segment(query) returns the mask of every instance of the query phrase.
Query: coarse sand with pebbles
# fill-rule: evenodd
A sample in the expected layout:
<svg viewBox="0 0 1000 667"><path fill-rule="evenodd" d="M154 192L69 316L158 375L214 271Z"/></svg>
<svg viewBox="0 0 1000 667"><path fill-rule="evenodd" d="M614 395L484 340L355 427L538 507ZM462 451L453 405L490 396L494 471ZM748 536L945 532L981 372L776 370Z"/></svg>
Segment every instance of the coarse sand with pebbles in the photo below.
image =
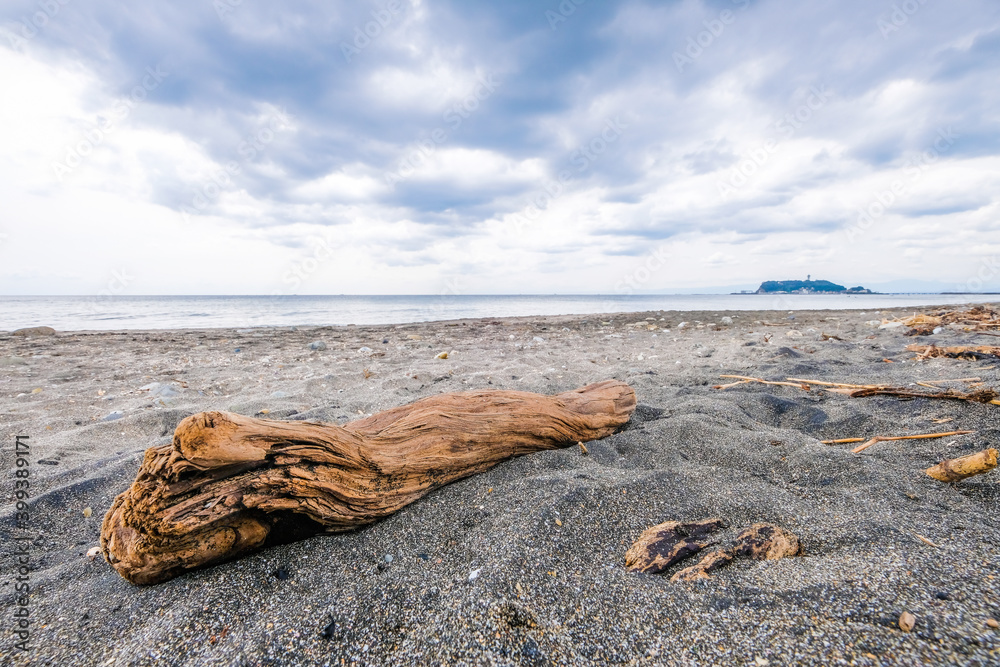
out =
<svg viewBox="0 0 1000 667"><path fill-rule="evenodd" d="M1000 406L963 401L846 396L817 389L746 384L719 391L720 374L897 385L978 377L986 387L1000 388L1000 360L914 359L908 343L989 344L995 340L952 325L920 340L877 324L913 311L701 312L472 320L391 326L0 335L0 408L3 484L0 530L5 548L0 595L5 611L1 664L74 665L607 665L1000 665L1000 572L1000 470L949 485L933 480L922 471L941 460L998 446ZM102 517L115 497L133 481L145 448L167 442L180 419L203 410L340 423L440 392L495 388L557 393L611 377L634 387L640 405L623 431L586 447L529 454L438 490L383 521L354 532L320 536L260 552L148 587L132 586L89 550L98 544ZM754 522L771 522L799 536L805 554L776 561L739 561L698 583L670 583L669 576L634 574L624 568L624 553L645 528L668 520L693 521L712 517L727 522L720 545ZM30 647L27 653L16 648L15 552L23 546L29 562ZM16 524L14 437L29 436L30 499L23 527ZM950 438L881 442L859 454L819 440L948 431L975 431ZM917 619L911 633L898 627L903 611Z"/></svg>

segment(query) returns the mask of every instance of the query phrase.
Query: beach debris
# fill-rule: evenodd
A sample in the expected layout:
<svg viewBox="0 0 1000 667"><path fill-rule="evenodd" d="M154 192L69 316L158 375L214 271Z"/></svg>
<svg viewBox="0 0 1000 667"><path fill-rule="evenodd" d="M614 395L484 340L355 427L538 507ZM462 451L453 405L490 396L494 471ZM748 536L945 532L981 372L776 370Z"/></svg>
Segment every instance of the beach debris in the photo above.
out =
<svg viewBox="0 0 1000 667"><path fill-rule="evenodd" d="M370 354L373 352L372 348L365 346L363 346L357 350L358 354L362 354L365 355Z"/></svg>
<svg viewBox="0 0 1000 667"><path fill-rule="evenodd" d="M92 508L88 506L83 509L82 513L85 518L89 518L92 516L93 512Z"/></svg>
<svg viewBox="0 0 1000 667"><path fill-rule="evenodd" d="M927 392L917 391L903 387L894 387L887 385L863 385L796 378L788 378L784 381L771 381L754 377L725 374L721 378L737 379L737 382L713 386L714 389L723 390L749 383L795 387L804 391L811 391L813 386L819 387L829 392L843 394L855 398L882 395L894 396L904 398L925 398L963 400L967 401L1000 405L1000 393L990 389L980 389L970 392L962 392L950 389L939 390L936 386L928 386L936 392ZM921 383L927 387L929 383Z"/></svg>
<svg viewBox="0 0 1000 667"><path fill-rule="evenodd" d="M953 459L947 459L925 470L927 475L937 480L950 483L955 482L990 471L997 467L998 461L998 449L989 448L982 451Z"/></svg>
<svg viewBox="0 0 1000 667"><path fill-rule="evenodd" d="M113 411L100 420L103 422L114 421L120 419L124 417L124 413L120 411Z"/></svg>
<svg viewBox="0 0 1000 667"><path fill-rule="evenodd" d="M290 574L287 568L283 564L271 573L276 579L281 580L286 580L290 578Z"/></svg>
<svg viewBox="0 0 1000 667"><path fill-rule="evenodd" d="M932 439L970 434L975 432L966 430L967 431L953 431L938 433L915 434L902 436L876 436L869 438L847 438L821 441L822 444L832 445L837 444L848 444L861 442L862 444L852 449L851 453L859 453L879 442L890 441L925 439Z"/></svg>
<svg viewBox="0 0 1000 667"><path fill-rule="evenodd" d="M710 535L725 527L725 522L717 517L700 521L687 523L675 521L662 523L645 530L625 554L625 567L630 570L650 574L660 574L682 560L700 552L710 544L705 539Z"/></svg>
<svg viewBox="0 0 1000 667"><path fill-rule="evenodd" d="M240 556L266 546L273 529L277 540L302 539L321 532L347 531L377 521L450 482L484 471L504 460L536 451L562 448L611 435L628 422L636 406L635 391L622 381L609 380L552 396L516 391L473 391L439 394L342 425L259 419L231 413L205 412L185 418L177 427L171 442L148 449L134 483L115 499L102 524L101 547L105 557L121 576L135 584L152 584L168 580L186 570Z"/></svg>
<svg viewBox="0 0 1000 667"><path fill-rule="evenodd" d="M423 337L419 335L415 334L411 334L407 336L407 339L415 341L419 341L423 340Z"/></svg>
<svg viewBox="0 0 1000 667"><path fill-rule="evenodd" d="M367 379L371 378L374 374L370 369L371 368L364 368L362 372L365 379Z"/></svg>
<svg viewBox="0 0 1000 667"><path fill-rule="evenodd" d="M308 346L310 350L317 351L323 351L327 349L327 346L325 342L321 340L317 340L312 342Z"/></svg>
<svg viewBox="0 0 1000 667"><path fill-rule="evenodd" d="M744 376L724 374L719 376L723 378L737 379L737 382L721 385L717 385L713 386L714 389L725 390L739 385L751 383L758 383L768 385L790 386L807 391L812 390L807 384L782 381L770 381L759 378Z"/></svg>
<svg viewBox="0 0 1000 667"><path fill-rule="evenodd" d="M986 620L985 624L992 629L996 629L1000 628L1000 622L992 618Z"/></svg>
<svg viewBox="0 0 1000 667"><path fill-rule="evenodd" d="M928 538L924 536L914 532L914 536L918 538L922 542L930 546L937 548L942 548L941 545L936 544Z"/></svg>
<svg viewBox="0 0 1000 667"><path fill-rule="evenodd" d="M87 551L86 555L89 561L94 561L102 552L100 546L96 546L91 548Z"/></svg>
<svg viewBox="0 0 1000 667"><path fill-rule="evenodd" d="M772 560L799 555L802 551L801 546L796 536L774 524L764 523L756 523L738 535L733 546L727 549L717 550L708 554L697 564L679 571L671 577L670 582L684 582L708 579L710 573L740 558L756 560Z"/></svg>
<svg viewBox="0 0 1000 667"><path fill-rule="evenodd" d="M916 360L920 361L932 358L951 358L965 360L980 360L987 359L994 360L1000 357L1000 346L956 346L940 347L933 345L925 345L913 344L906 347L906 350L917 353Z"/></svg>
<svg viewBox="0 0 1000 667"><path fill-rule="evenodd" d="M905 610L900 616L898 622L900 629L907 633L911 632L915 627L917 619L913 614Z"/></svg>
<svg viewBox="0 0 1000 667"><path fill-rule="evenodd" d="M583 442L578 442L577 444L580 449L581 455L584 456L589 456L589 452L587 448L584 444Z"/></svg>
<svg viewBox="0 0 1000 667"><path fill-rule="evenodd" d="M728 326L733 324L733 318L728 316L725 316L720 319L720 324Z"/></svg>
<svg viewBox="0 0 1000 667"><path fill-rule="evenodd" d="M883 395L905 398L924 398L960 400L988 404L1000 405L1000 394L992 389L981 389L970 392L961 392L950 389L931 393L911 390L906 388L894 387L871 387L852 391L848 395L853 398Z"/></svg>
<svg viewBox="0 0 1000 667"><path fill-rule="evenodd" d="M449 353L445 351L440 353L435 356L435 359L437 359L441 360L448 359L449 355Z"/></svg>
<svg viewBox="0 0 1000 667"><path fill-rule="evenodd" d="M905 335L912 336L921 336L941 333L944 326L950 325L971 330L1000 327L1000 312L982 304L965 311L939 311L934 313L916 314L907 318L898 318L891 320L884 320L880 323L879 328L891 328L903 326L912 327Z"/></svg>
<svg viewBox="0 0 1000 667"><path fill-rule="evenodd" d="M12 332L12 335L17 336L26 337L49 336L56 334L56 330L47 326L38 326L36 327L30 327L18 329Z"/></svg>

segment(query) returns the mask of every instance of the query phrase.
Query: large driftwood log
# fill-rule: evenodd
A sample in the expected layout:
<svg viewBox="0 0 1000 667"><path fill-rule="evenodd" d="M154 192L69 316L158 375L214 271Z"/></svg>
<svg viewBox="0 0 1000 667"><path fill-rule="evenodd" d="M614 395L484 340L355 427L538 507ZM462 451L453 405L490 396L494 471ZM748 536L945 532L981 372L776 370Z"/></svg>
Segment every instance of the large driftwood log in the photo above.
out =
<svg viewBox="0 0 1000 667"><path fill-rule="evenodd" d="M610 380L553 396L511 391L487 391L441 394L343 425L265 420L218 412L197 413L178 424L172 444L148 449L133 486L116 498L102 524L101 548L108 562L124 577L135 584L159 583L192 568L229 559L273 543L286 542L322 532L340 532L377 521L449 482L486 470L501 461L534 451L559 448L608 436L627 422L636 405L634 391L625 383Z"/></svg>

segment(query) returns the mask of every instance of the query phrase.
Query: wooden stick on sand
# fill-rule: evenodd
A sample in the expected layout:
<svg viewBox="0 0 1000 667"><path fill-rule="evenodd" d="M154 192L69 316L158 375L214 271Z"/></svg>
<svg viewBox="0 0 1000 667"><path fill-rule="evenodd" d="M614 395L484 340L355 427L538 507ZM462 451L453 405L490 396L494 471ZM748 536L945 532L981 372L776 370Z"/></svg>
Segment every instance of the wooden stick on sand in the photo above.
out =
<svg viewBox="0 0 1000 667"><path fill-rule="evenodd" d="M925 473L929 476L943 482L956 482L969 477L987 472L995 468L998 462L998 453L996 449L990 448L977 453L953 459L946 460L930 468L926 469Z"/></svg>
<svg viewBox="0 0 1000 667"><path fill-rule="evenodd" d="M859 453L879 442L889 441L925 439L930 439L969 434L975 431L951 431L949 432L939 433L919 434L903 436L876 436L869 439L862 444L852 449L851 453Z"/></svg>

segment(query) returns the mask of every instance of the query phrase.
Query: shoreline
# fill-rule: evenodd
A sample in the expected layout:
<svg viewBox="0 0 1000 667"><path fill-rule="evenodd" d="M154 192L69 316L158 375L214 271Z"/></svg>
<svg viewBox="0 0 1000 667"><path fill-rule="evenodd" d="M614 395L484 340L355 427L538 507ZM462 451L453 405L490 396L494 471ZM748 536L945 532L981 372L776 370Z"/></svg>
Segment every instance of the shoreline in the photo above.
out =
<svg viewBox="0 0 1000 667"><path fill-rule="evenodd" d="M414 323L488 318L618 316L639 312L688 313L837 310L860 311L964 306L984 302L961 298L919 299L908 296L857 295L845 297L833 295L716 295L702 296L678 295L653 297L635 295L610 297L482 297L460 296L416 297L265 297L119 297L91 300L84 298L24 298L0 302L0 328L10 331L33 326L51 326L61 331L158 330L197 330L301 326L395 326Z"/></svg>

